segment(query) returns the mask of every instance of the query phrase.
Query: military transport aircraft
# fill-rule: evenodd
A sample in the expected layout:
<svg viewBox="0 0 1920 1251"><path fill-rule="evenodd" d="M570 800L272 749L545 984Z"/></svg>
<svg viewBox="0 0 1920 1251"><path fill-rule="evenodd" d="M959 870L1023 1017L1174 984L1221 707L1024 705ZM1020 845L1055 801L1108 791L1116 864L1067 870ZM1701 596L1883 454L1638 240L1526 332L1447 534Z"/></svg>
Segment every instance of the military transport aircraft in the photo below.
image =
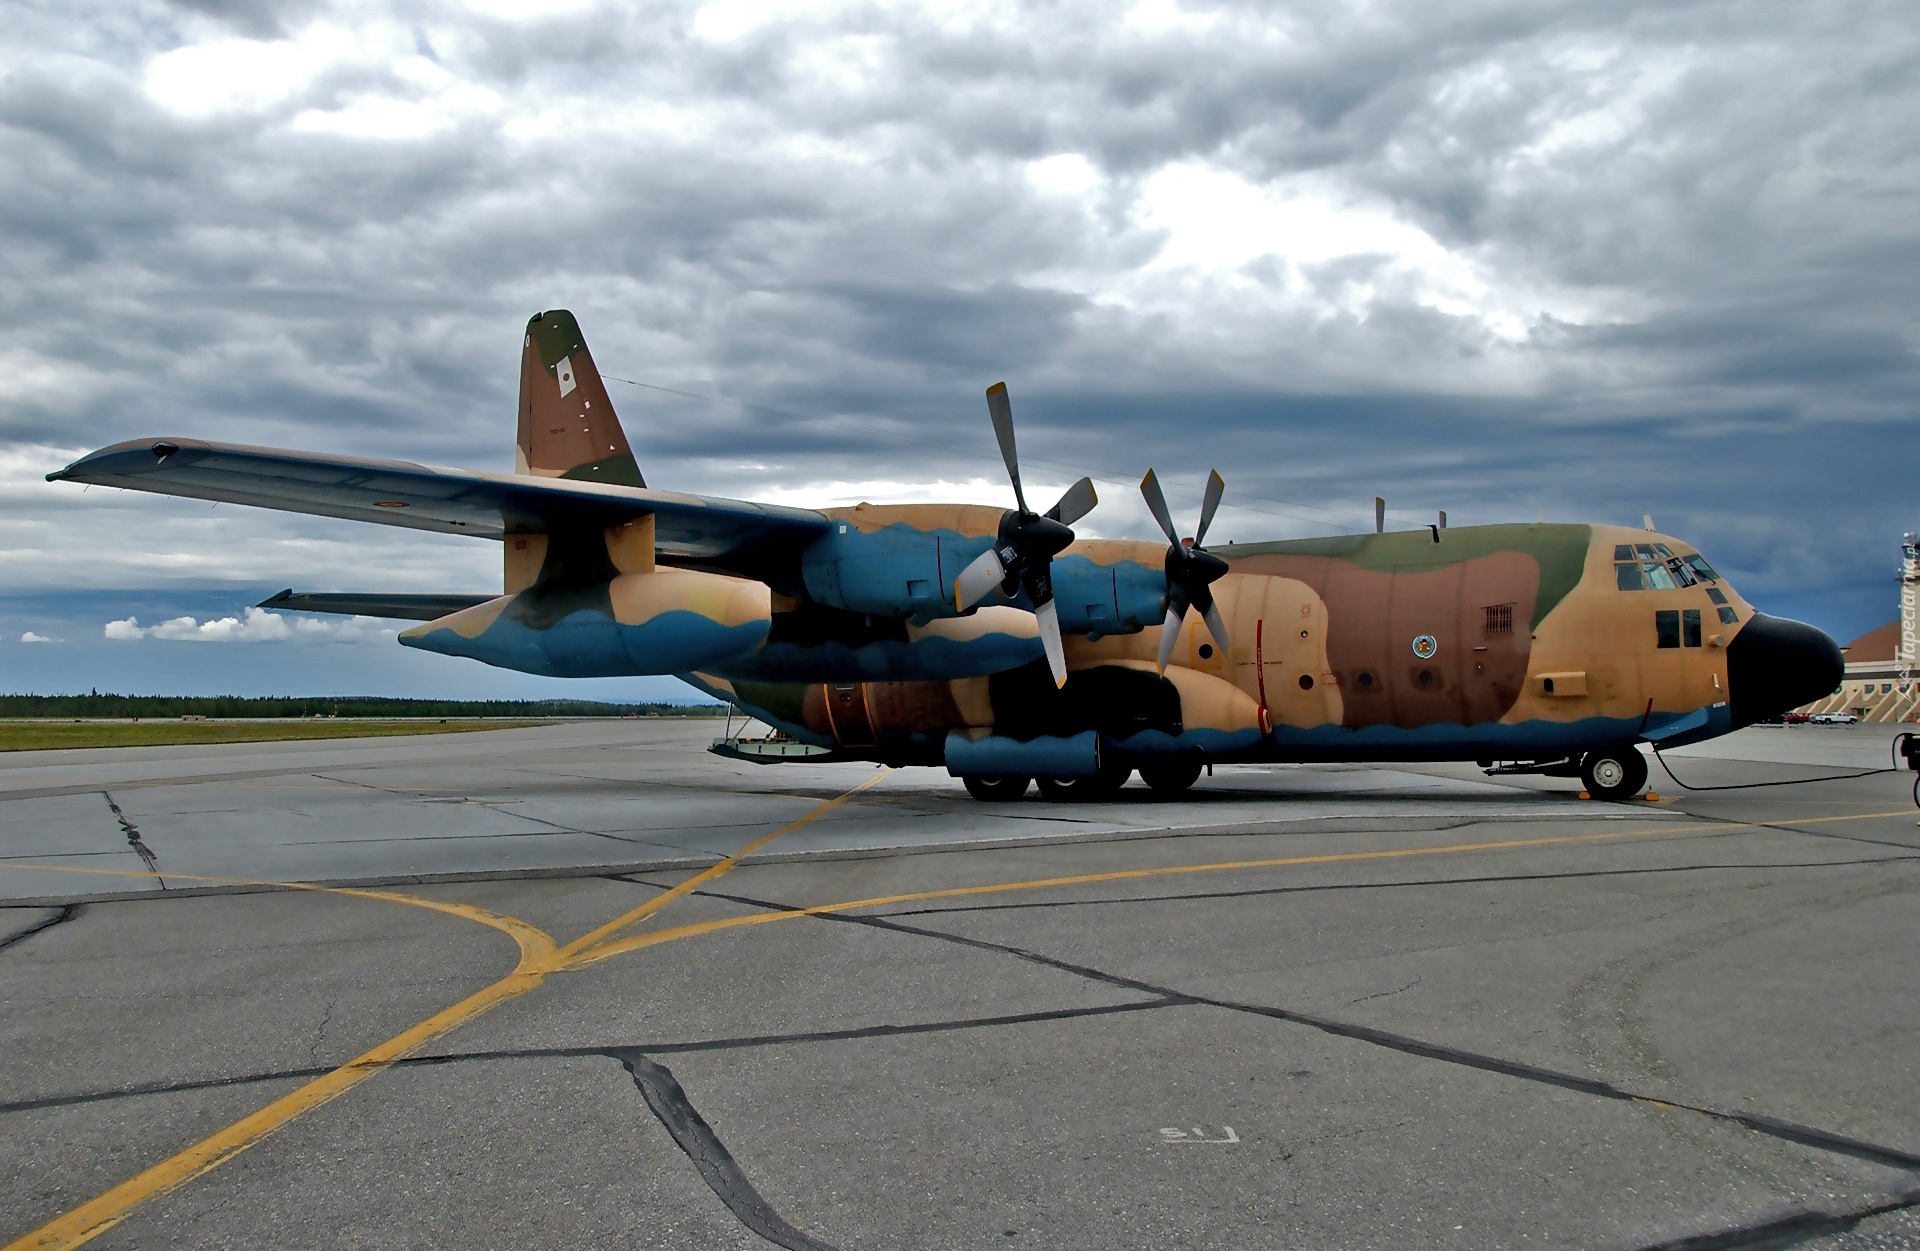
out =
<svg viewBox="0 0 1920 1251"><path fill-rule="evenodd" d="M402 644L536 674L569 677L673 674L771 724L802 757L945 766L979 800L1018 799L1034 779L1052 799L1110 795L1135 771L1156 791L1185 790L1211 762L1475 760L1490 768L1581 777L1592 795L1616 800L1640 793L1648 773L1637 743L1676 746L1716 736L1831 692L1843 673L1839 648L1817 628L1756 613L1691 545L1647 529L1564 524L1497 525L1205 547L1224 483L1212 474L1192 538L1181 539L1151 470L1140 487L1167 541L1076 540L1071 527L1097 503L1086 478L1041 513L1024 496L1006 386L987 391L990 416L1012 484L1014 509L952 504L797 509L648 488L572 314L553 310L531 318L524 336L515 473L505 474L167 437L118 442L47 477L485 538L505 547L501 595L278 594L262 606L418 620Z"/></svg>

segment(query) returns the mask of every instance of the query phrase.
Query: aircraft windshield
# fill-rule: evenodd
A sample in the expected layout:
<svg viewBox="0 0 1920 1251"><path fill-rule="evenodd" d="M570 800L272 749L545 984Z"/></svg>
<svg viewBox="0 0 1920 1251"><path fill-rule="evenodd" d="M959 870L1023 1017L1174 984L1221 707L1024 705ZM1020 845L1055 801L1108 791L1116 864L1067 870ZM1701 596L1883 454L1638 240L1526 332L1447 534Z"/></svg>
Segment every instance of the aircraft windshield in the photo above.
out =
<svg viewBox="0 0 1920 1251"><path fill-rule="evenodd" d="M1697 554L1677 554L1665 543L1616 544L1614 554L1617 587L1621 590L1670 590L1719 581L1719 575L1705 559Z"/></svg>

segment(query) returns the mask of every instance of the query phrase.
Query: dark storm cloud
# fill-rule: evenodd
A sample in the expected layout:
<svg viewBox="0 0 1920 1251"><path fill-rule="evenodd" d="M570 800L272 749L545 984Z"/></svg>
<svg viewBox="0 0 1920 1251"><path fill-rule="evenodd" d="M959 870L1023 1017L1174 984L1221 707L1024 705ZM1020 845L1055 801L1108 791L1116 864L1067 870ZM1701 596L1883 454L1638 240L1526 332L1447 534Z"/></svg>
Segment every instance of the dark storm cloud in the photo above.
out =
<svg viewBox="0 0 1920 1251"><path fill-rule="evenodd" d="M148 518L138 543L163 548L154 577L206 578L227 551L250 578L278 559L289 581L467 587L498 557L403 534L360 561L343 523L184 513L182 504L130 500L111 509L33 483L32 461L161 430L503 468L509 455L519 325L535 309L573 307L606 373L717 399L614 386L651 482L739 496L999 477L980 390L1008 378L1027 451L1056 480L1101 474L1105 532L1147 531L1129 486L1149 462L1191 494L1211 464L1228 474L1230 537L1365 528L1377 492L1405 525L1445 506L1457 522L1550 518L1657 522L1699 541L1761 601L1796 606L1844 634L1892 614L1885 566L1911 515L1916 393L1918 29L1903 5L1561 4L1141 6L1060 5L955 16L861 5L596 7L519 20L432 3L236 5L26 7L0 44L0 307L7 321L0 431L9 448L0 515L33 529L13 577L129 585L125 518Z"/></svg>

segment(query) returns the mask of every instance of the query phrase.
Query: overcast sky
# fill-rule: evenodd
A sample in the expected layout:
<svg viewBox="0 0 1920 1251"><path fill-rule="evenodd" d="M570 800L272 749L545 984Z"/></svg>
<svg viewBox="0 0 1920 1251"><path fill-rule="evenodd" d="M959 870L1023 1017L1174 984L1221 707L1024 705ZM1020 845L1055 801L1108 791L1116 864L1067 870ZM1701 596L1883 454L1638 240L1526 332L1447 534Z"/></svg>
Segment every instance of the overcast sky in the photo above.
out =
<svg viewBox="0 0 1920 1251"><path fill-rule="evenodd" d="M1210 466L1230 484L1215 536L1239 540L1370 529L1372 496L1388 497L1390 526L1547 519L1638 524L1642 514L1700 546L1754 602L1849 637L1892 617L1899 534L1920 525L1912 486L1920 435L1920 27L1911 4L1539 3L1204 5L585 4L15 3L0 34L0 579L0 688L651 694L671 682L558 684L407 653L365 624L249 622L241 610L271 590L497 589L498 545L40 482L41 475L102 443L163 433L510 469L521 324L544 307L573 308L605 373L617 405L651 485L784 502L1008 497L981 399L988 383L1009 382L1036 497L1092 472L1105 498L1082 534L1150 535L1133 483L1153 464L1189 516Z"/></svg>

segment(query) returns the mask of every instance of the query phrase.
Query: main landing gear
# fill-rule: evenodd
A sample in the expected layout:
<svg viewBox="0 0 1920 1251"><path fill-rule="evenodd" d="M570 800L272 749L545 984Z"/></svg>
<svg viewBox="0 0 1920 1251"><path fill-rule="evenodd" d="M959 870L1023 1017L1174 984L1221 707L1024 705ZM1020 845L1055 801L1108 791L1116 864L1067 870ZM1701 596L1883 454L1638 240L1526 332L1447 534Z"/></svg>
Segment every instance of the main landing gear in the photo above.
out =
<svg viewBox="0 0 1920 1251"><path fill-rule="evenodd" d="M1009 802L1023 798L1032 784L1037 781L1041 797L1052 802L1082 802L1108 799L1117 794L1131 777L1132 768L1124 766L1106 766L1097 775L1072 778L1042 777L1038 778L965 776L962 780L969 794L980 802ZM1199 776L1200 766L1176 765L1142 770L1143 779L1157 791L1184 790Z"/></svg>
<svg viewBox="0 0 1920 1251"><path fill-rule="evenodd" d="M1581 763L1581 776L1588 793L1596 799L1609 800L1625 800L1636 796L1647 783L1649 772L1645 759L1635 746L1627 745L1617 748L1592 751L1584 756Z"/></svg>
<svg viewBox="0 0 1920 1251"><path fill-rule="evenodd" d="M1142 780L1156 793L1167 795L1179 794L1191 788L1200 776L1203 766L1199 761L1185 761L1141 766L1139 770Z"/></svg>
<svg viewBox="0 0 1920 1251"><path fill-rule="evenodd" d="M1133 769L1125 766L1103 766L1099 773L1091 777L1061 778L1042 777L1037 780L1041 797L1052 802L1081 802L1107 799L1118 793L1130 777Z"/></svg>
<svg viewBox="0 0 1920 1251"><path fill-rule="evenodd" d="M980 802L1005 802L1018 800L1024 796L1033 780L1025 777L987 777L968 775L963 778L963 783L971 796Z"/></svg>

